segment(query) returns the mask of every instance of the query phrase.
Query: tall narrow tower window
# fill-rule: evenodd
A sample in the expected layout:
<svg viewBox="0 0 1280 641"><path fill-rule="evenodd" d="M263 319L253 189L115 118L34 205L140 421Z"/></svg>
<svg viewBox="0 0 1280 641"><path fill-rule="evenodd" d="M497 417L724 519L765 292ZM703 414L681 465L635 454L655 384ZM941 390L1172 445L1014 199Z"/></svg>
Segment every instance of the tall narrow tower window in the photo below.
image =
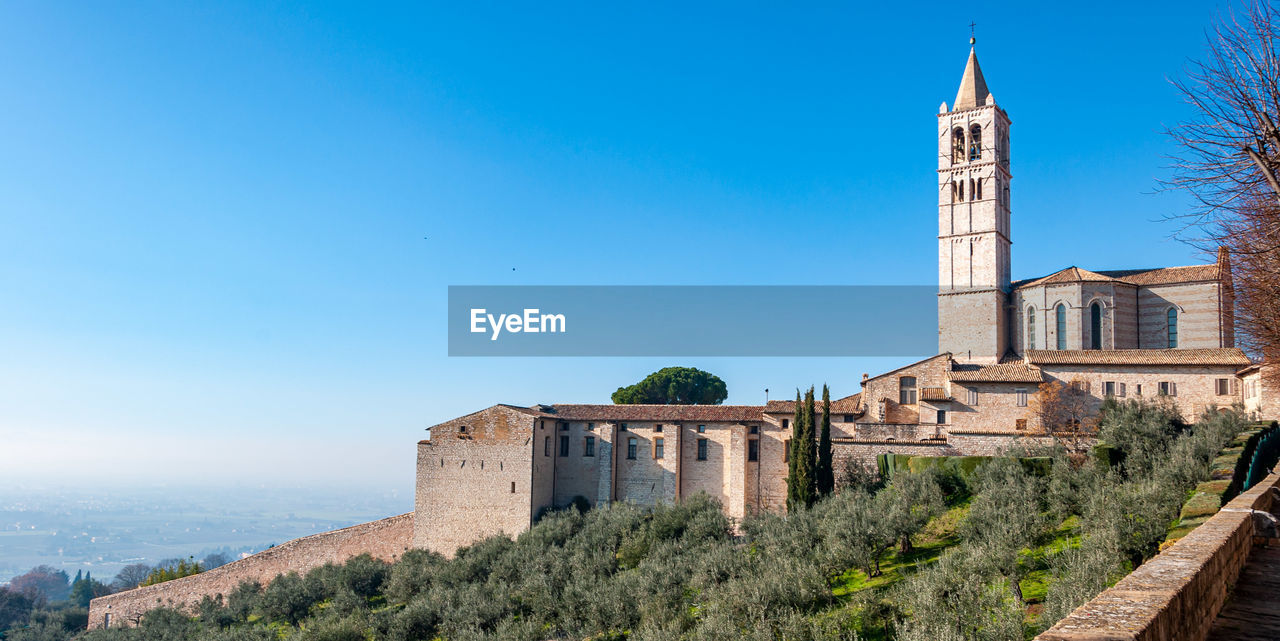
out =
<svg viewBox="0 0 1280 641"><path fill-rule="evenodd" d="M1095 350L1102 349L1102 310L1101 306L1098 302L1094 302L1090 307L1090 348Z"/></svg>
<svg viewBox="0 0 1280 641"><path fill-rule="evenodd" d="M1036 309L1033 305L1027 308L1026 325L1026 339L1027 349L1036 349L1036 323L1035 319Z"/></svg>
<svg viewBox="0 0 1280 641"><path fill-rule="evenodd" d="M980 178L976 180L975 184L976 190L975 200L983 200L982 189L982 179Z"/></svg>
<svg viewBox="0 0 1280 641"><path fill-rule="evenodd" d="M982 139L982 131L980 125L975 124L970 127L969 154L968 156L970 161L981 160L982 150L981 151Z"/></svg>
<svg viewBox="0 0 1280 641"><path fill-rule="evenodd" d="M1171 307L1167 313L1167 348L1178 348L1178 313L1177 309Z"/></svg>
<svg viewBox="0 0 1280 641"><path fill-rule="evenodd" d="M953 130L952 137L952 160L953 164L960 164L964 162L965 154L965 134L963 128L957 127Z"/></svg>
<svg viewBox="0 0 1280 641"><path fill-rule="evenodd" d="M1067 327L1067 315L1065 305L1060 303L1056 307L1056 349L1065 351L1067 343L1066 331Z"/></svg>

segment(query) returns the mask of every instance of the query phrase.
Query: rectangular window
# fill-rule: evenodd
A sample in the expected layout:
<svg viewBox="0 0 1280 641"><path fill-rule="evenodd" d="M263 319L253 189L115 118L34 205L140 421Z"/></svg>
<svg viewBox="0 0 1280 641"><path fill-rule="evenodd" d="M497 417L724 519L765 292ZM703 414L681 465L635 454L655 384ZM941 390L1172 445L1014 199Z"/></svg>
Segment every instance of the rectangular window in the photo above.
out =
<svg viewBox="0 0 1280 641"><path fill-rule="evenodd" d="M755 435L759 433L759 426L754 425L749 427L749 434Z"/></svg>
<svg viewBox="0 0 1280 641"><path fill-rule="evenodd" d="M562 457L567 457L569 453L569 436L560 436L559 447L559 455Z"/></svg>
<svg viewBox="0 0 1280 641"><path fill-rule="evenodd" d="M1230 394L1230 380L1225 378L1220 378L1215 380L1215 390L1217 395L1222 396Z"/></svg>
<svg viewBox="0 0 1280 641"><path fill-rule="evenodd" d="M656 433L662 433L663 431L663 425L661 424L656 424L652 430Z"/></svg>
<svg viewBox="0 0 1280 641"><path fill-rule="evenodd" d="M790 427L790 423L789 419L782 419L782 427L783 429L787 429Z"/></svg>
<svg viewBox="0 0 1280 641"><path fill-rule="evenodd" d="M551 440L549 436L544 437L544 457L549 457L551 450Z"/></svg>
<svg viewBox="0 0 1280 641"><path fill-rule="evenodd" d="M755 462L759 459L759 439L750 439L748 442L748 461Z"/></svg>
<svg viewBox="0 0 1280 641"><path fill-rule="evenodd" d="M1143 394L1143 388L1142 384L1137 384L1135 387L1135 395L1138 396L1142 396Z"/></svg>
<svg viewBox="0 0 1280 641"><path fill-rule="evenodd" d="M1104 396L1111 397L1116 396L1117 389L1116 388L1116 382L1108 381L1104 383Z"/></svg>
<svg viewBox="0 0 1280 641"><path fill-rule="evenodd" d="M701 434L706 432L706 425L698 425L697 428L697 433Z"/></svg>
<svg viewBox="0 0 1280 641"><path fill-rule="evenodd" d="M789 462L790 454L790 439L784 441L784 462Z"/></svg>
<svg viewBox="0 0 1280 641"><path fill-rule="evenodd" d="M628 431L628 427L627 423L621 423L619 427L619 431L624 432Z"/></svg>
<svg viewBox="0 0 1280 641"><path fill-rule="evenodd" d="M511 482L511 487L510 492L514 494L516 491L516 486L515 481Z"/></svg>
<svg viewBox="0 0 1280 641"><path fill-rule="evenodd" d="M664 438L659 437L654 439L653 448L653 457L656 459L664 459Z"/></svg>
<svg viewBox="0 0 1280 641"><path fill-rule="evenodd" d="M627 454L626 458L630 460L636 459L637 453L637 439L633 437L627 439Z"/></svg>
<svg viewBox="0 0 1280 641"><path fill-rule="evenodd" d="M1158 382L1158 395L1163 396L1176 396L1177 394L1176 383L1172 382Z"/></svg>
<svg viewBox="0 0 1280 641"><path fill-rule="evenodd" d="M1015 388L1016 405L1019 407L1026 407L1028 404L1028 396L1027 389L1023 388Z"/></svg>
<svg viewBox="0 0 1280 641"><path fill-rule="evenodd" d="M595 429L595 424L593 423L588 423L587 426L587 430L590 431L594 431Z"/></svg>
<svg viewBox="0 0 1280 641"><path fill-rule="evenodd" d="M570 426L568 422L562 422L560 425L560 430L563 431L568 431Z"/></svg>
<svg viewBox="0 0 1280 641"><path fill-rule="evenodd" d="M900 385L900 396L899 403L903 405L915 405L917 400L916 377L904 376L899 379Z"/></svg>
<svg viewBox="0 0 1280 641"><path fill-rule="evenodd" d="M1118 397L1126 397L1126 383L1120 382L1118 385Z"/></svg>
<svg viewBox="0 0 1280 641"><path fill-rule="evenodd" d="M967 405L974 406L978 405L979 399L978 389L971 387L967 389Z"/></svg>
<svg viewBox="0 0 1280 641"><path fill-rule="evenodd" d="M595 457L595 436L586 436L584 442L584 457Z"/></svg>
<svg viewBox="0 0 1280 641"><path fill-rule="evenodd" d="M1025 431L1027 426L1027 419L1016 419L1016 429L1019 431Z"/></svg>
<svg viewBox="0 0 1280 641"><path fill-rule="evenodd" d="M707 439L703 438L697 439L697 460L702 461L707 460L707 456L708 448Z"/></svg>
<svg viewBox="0 0 1280 641"><path fill-rule="evenodd" d="M854 415L852 414L844 414L843 417L843 422L846 423L853 423L854 421Z"/></svg>
<svg viewBox="0 0 1280 641"><path fill-rule="evenodd" d="M945 410L937 410L937 424L946 424L947 417Z"/></svg>

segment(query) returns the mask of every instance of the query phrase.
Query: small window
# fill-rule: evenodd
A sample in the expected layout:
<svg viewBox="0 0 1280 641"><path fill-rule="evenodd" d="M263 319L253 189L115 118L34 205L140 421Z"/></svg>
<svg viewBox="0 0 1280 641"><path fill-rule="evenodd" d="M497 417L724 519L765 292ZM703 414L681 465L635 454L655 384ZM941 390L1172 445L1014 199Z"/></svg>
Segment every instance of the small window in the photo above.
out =
<svg viewBox="0 0 1280 641"><path fill-rule="evenodd" d="M545 420L541 420L543 421L539 421L539 429L545 429Z"/></svg>
<svg viewBox="0 0 1280 641"><path fill-rule="evenodd" d="M584 457L595 457L595 436L586 436L584 442Z"/></svg>
<svg viewBox="0 0 1280 641"><path fill-rule="evenodd" d="M936 420L937 424L946 424L947 420L947 415L945 410L937 410L937 418Z"/></svg>
<svg viewBox="0 0 1280 641"><path fill-rule="evenodd" d="M1019 407L1026 407L1028 404L1028 393L1026 388L1017 388L1015 391L1016 405Z"/></svg>
<svg viewBox="0 0 1280 641"><path fill-rule="evenodd" d="M621 423L619 427L619 431L624 432L628 431L628 424L626 423Z"/></svg>
<svg viewBox="0 0 1280 641"><path fill-rule="evenodd" d="M1138 383L1135 387L1135 395L1138 396L1142 396L1143 394L1143 385Z"/></svg>
<svg viewBox="0 0 1280 641"><path fill-rule="evenodd" d="M1163 396L1177 396L1176 383L1172 382L1158 382L1158 395Z"/></svg>
<svg viewBox="0 0 1280 641"><path fill-rule="evenodd" d="M953 131L952 136L952 160L953 164L959 164L964 162L965 154L965 134L964 129L960 127L956 127Z"/></svg>
<svg viewBox="0 0 1280 641"><path fill-rule="evenodd" d="M569 436L561 436L559 443L559 455L562 457L567 457L569 454Z"/></svg>
<svg viewBox="0 0 1280 641"><path fill-rule="evenodd" d="M904 376L899 379L900 385L900 396L899 403L903 405L915 405L917 400L916 377Z"/></svg>
<svg viewBox="0 0 1280 641"><path fill-rule="evenodd" d="M589 431L594 431L595 429L595 423L588 423L586 429Z"/></svg>
<svg viewBox="0 0 1280 641"><path fill-rule="evenodd" d="M704 425L698 425L697 428L697 433L701 434L706 432L706 426Z"/></svg>
<svg viewBox="0 0 1280 641"><path fill-rule="evenodd" d="M1230 394L1230 380L1225 378L1220 378L1215 380L1215 389L1216 395L1222 396Z"/></svg>
<svg viewBox="0 0 1280 641"><path fill-rule="evenodd" d="M979 402L979 394L977 388L971 387L967 389L967 404L971 406L977 406Z"/></svg>
<svg viewBox="0 0 1280 641"><path fill-rule="evenodd" d="M784 462L789 462L790 456L790 439L784 441Z"/></svg>
<svg viewBox="0 0 1280 641"><path fill-rule="evenodd" d="M549 457L551 454L551 438L548 436L544 438L544 457Z"/></svg>
<svg viewBox="0 0 1280 641"><path fill-rule="evenodd" d="M510 493L514 494L516 491L516 484L513 480L510 485Z"/></svg>
<svg viewBox="0 0 1280 641"><path fill-rule="evenodd" d="M982 154L982 131L980 125L975 124L970 127L969 153L968 157L970 161L974 161L981 160Z"/></svg>
<svg viewBox="0 0 1280 641"><path fill-rule="evenodd" d="M659 437L654 439L653 450L653 457L656 459L664 459L664 438Z"/></svg>
<svg viewBox="0 0 1280 641"><path fill-rule="evenodd" d="M1117 383L1110 381L1106 381L1108 382L1104 382L1104 396L1113 397L1117 395Z"/></svg>
<svg viewBox="0 0 1280 641"><path fill-rule="evenodd" d="M1025 431L1027 427L1027 419L1016 419L1015 424L1016 430L1021 431Z"/></svg>
<svg viewBox="0 0 1280 641"><path fill-rule="evenodd" d="M1178 348L1178 312L1176 308L1170 308L1167 313L1167 348Z"/></svg>
<svg viewBox="0 0 1280 641"><path fill-rule="evenodd" d="M843 417L843 422L846 423L853 423L854 421L854 415L852 414L844 414Z"/></svg>
<svg viewBox="0 0 1280 641"><path fill-rule="evenodd" d="M783 429L787 429L790 427L790 423L789 419L782 419L782 427Z"/></svg>
<svg viewBox="0 0 1280 641"><path fill-rule="evenodd" d="M755 435L759 433L759 426L754 425L749 427L749 434Z"/></svg>
<svg viewBox="0 0 1280 641"><path fill-rule="evenodd" d="M1070 382L1070 388L1078 392L1089 393L1091 390L1091 386L1089 381L1086 381L1077 379Z"/></svg>
<svg viewBox="0 0 1280 641"><path fill-rule="evenodd" d="M656 424L653 429L653 432L658 433L663 433L663 425L661 424Z"/></svg>
<svg viewBox="0 0 1280 641"><path fill-rule="evenodd" d="M570 426L568 422L564 422L560 423L560 430L563 431L568 431L570 427Z"/></svg>
<svg viewBox="0 0 1280 641"><path fill-rule="evenodd" d="M759 460L759 439L750 439L748 442L748 461L755 462Z"/></svg>
<svg viewBox="0 0 1280 641"><path fill-rule="evenodd" d="M699 438L697 441L697 460L702 461L707 460L708 442L706 438Z"/></svg>
<svg viewBox="0 0 1280 641"><path fill-rule="evenodd" d="M633 437L627 439L627 454L626 458L630 460L636 459L637 455L637 439Z"/></svg>
<svg viewBox="0 0 1280 641"><path fill-rule="evenodd" d="M459 433L463 434L467 433L467 425L463 425L459 427Z"/></svg>

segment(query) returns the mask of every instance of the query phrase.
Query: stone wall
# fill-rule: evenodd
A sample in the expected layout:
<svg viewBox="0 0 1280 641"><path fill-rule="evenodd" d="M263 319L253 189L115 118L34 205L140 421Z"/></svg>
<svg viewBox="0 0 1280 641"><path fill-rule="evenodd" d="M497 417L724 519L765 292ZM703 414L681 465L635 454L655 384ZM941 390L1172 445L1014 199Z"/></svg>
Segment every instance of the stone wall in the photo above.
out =
<svg viewBox="0 0 1280 641"><path fill-rule="evenodd" d="M851 461L865 467L875 468L877 455L888 453L916 456L946 456L955 454L954 450L944 441L907 443L891 441L862 441L847 439L833 440L832 446L833 468L839 481Z"/></svg>
<svg viewBox="0 0 1280 641"><path fill-rule="evenodd" d="M528 529L536 513L550 497L558 450L556 422L517 408L499 405L431 427L430 437L418 444L414 546L452 556L459 547L498 533L516 535Z"/></svg>
<svg viewBox="0 0 1280 641"><path fill-rule="evenodd" d="M1202 641L1206 636L1249 556L1254 536L1253 510L1269 511L1275 508L1273 488L1280 487L1280 474L1275 474L1230 502L1217 514L1110 588L1037 637L1037 641Z"/></svg>
<svg viewBox="0 0 1280 641"><path fill-rule="evenodd" d="M1174 383L1174 395L1165 398L1176 404L1187 421L1195 421L1205 409L1211 406L1228 407L1241 400L1238 383L1235 374L1239 366L1127 365L1069 365L1043 364L1042 368L1047 378L1066 384L1077 379L1088 383L1093 402L1092 411L1103 401L1105 383L1109 381L1117 384L1117 396L1120 396L1119 384L1124 383L1122 400L1138 398L1159 398L1159 386L1161 382ZM1216 379L1226 379L1228 395L1217 395Z"/></svg>
<svg viewBox="0 0 1280 641"><path fill-rule="evenodd" d="M199 574L97 598L91 601L89 615L89 629L135 625L145 612L161 606L192 608L205 596L229 595L243 581L256 581L264 585L280 574L291 572L303 573L326 563L339 563L364 553L391 563L411 547L413 536L413 513L402 515L292 540L251 556Z"/></svg>
<svg viewBox="0 0 1280 641"><path fill-rule="evenodd" d="M1045 436L1014 434L999 432L961 431L952 431L947 434L947 441L956 455L967 456L1000 456L1026 448L1031 448L1052 445L1052 438Z"/></svg>

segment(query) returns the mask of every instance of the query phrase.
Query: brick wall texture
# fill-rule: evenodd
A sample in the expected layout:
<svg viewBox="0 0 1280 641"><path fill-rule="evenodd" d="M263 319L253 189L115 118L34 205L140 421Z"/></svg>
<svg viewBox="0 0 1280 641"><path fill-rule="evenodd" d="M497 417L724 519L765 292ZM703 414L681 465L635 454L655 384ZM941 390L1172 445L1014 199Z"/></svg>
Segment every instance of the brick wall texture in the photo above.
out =
<svg viewBox="0 0 1280 641"><path fill-rule="evenodd" d="M196 575L93 599L90 605L89 628L129 626L135 624L144 612L161 606L188 608L196 606L204 596L228 595L243 581L256 581L265 585L278 575L289 572L302 573L328 563L339 563L364 553L391 563L412 546L413 513L402 515L292 540L259 553Z"/></svg>

